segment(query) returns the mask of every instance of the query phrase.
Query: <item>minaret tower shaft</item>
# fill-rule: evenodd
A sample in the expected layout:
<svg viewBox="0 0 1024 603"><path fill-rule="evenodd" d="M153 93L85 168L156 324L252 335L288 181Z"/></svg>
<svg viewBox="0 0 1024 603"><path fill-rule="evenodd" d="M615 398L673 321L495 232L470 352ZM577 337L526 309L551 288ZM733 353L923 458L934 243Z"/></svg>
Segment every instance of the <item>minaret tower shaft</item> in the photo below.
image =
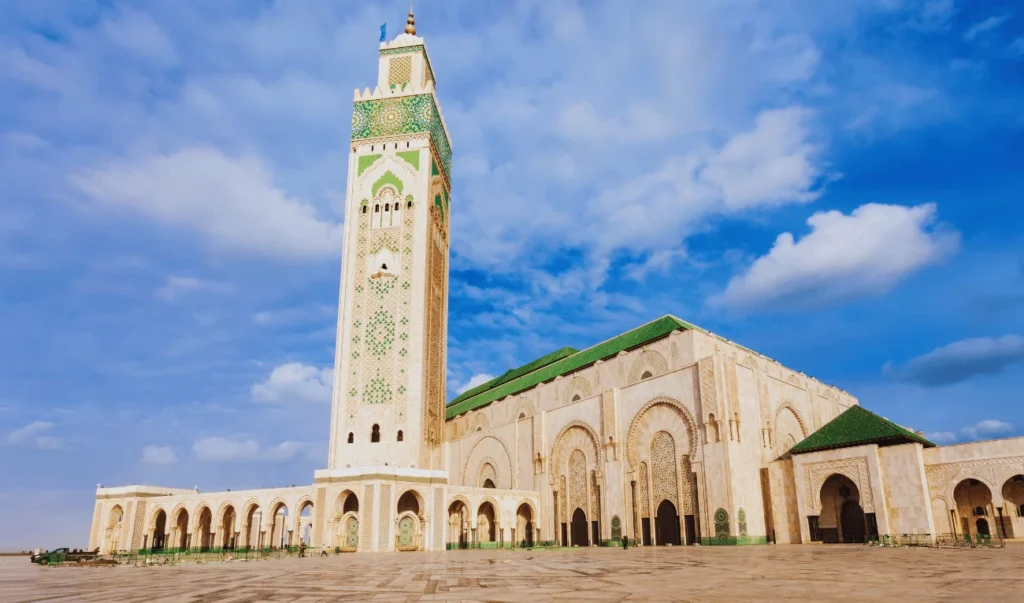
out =
<svg viewBox="0 0 1024 603"><path fill-rule="evenodd" d="M441 469L440 445L444 426L451 148L435 91L435 81L424 39L417 36L411 9L404 33L380 45L378 80L374 89L355 90L348 176L328 470L381 466L429 469Z"/></svg>

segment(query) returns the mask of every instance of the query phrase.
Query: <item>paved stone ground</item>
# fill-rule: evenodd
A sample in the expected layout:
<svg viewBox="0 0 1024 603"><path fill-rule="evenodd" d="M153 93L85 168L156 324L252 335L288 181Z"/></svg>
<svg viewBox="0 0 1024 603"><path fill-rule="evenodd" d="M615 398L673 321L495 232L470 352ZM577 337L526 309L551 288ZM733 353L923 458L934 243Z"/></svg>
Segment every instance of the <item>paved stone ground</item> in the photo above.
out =
<svg viewBox="0 0 1024 603"><path fill-rule="evenodd" d="M724 601L898 601L1024 601L1024 545L988 550L889 549L835 545L831 546L767 546L565 550L559 551L462 551L443 553L391 553L150 567L45 568L31 565L26 558L0 558L0 601L148 602L199 602L442 601Z"/></svg>

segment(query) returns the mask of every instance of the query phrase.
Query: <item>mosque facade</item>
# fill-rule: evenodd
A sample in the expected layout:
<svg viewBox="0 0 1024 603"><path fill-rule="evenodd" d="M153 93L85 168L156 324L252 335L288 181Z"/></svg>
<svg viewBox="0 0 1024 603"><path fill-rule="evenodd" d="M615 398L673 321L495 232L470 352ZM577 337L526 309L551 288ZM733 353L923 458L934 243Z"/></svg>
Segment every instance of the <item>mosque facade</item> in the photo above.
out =
<svg viewBox="0 0 1024 603"><path fill-rule="evenodd" d="M581 351L565 347L445 402L452 150L425 41L410 16L404 33L380 45L378 82L354 95L329 450L326 467L314 473L312 484L298 487L212 492L141 485L97 488L89 547L107 553L138 550L280 548L299 543L336 552L408 551L533 546L603 546L638 538L643 545L740 545L864 541L898 536L981 535L1007 539L1024 533L1024 437L939 447L915 432L865 410L852 395L673 316L665 316Z"/></svg>

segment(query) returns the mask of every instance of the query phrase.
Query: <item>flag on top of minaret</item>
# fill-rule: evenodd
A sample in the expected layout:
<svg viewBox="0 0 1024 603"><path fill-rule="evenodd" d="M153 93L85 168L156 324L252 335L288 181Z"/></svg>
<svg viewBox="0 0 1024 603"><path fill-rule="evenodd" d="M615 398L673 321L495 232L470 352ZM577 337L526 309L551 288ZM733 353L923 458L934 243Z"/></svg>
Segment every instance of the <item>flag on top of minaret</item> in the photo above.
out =
<svg viewBox="0 0 1024 603"><path fill-rule="evenodd" d="M385 42L386 36L386 22L380 26L380 42Z"/></svg>

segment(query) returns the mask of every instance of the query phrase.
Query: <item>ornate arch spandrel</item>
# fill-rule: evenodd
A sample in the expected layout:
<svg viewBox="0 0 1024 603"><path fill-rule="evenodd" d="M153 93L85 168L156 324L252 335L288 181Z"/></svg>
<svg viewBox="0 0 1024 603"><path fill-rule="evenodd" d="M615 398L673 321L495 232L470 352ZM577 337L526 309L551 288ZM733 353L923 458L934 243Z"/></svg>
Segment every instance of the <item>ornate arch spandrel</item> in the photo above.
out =
<svg viewBox="0 0 1024 603"><path fill-rule="evenodd" d="M701 449L699 445L699 435L696 428L696 424L690 411L680 402L672 398L661 396L651 400L638 410L631 421L626 438L626 455L630 469L636 469L639 460L636 448L637 444L636 439L637 431L645 413L655 406L662 405L668 406L679 412L687 426L688 430L689 449L687 453L694 462L701 457Z"/></svg>
<svg viewBox="0 0 1024 603"><path fill-rule="evenodd" d="M668 372L668 362L662 354L655 350L647 349L640 353L634 360L628 373L627 381L627 385L632 385L641 381L641 376L644 370L649 370L652 374L651 378L663 375Z"/></svg>
<svg viewBox="0 0 1024 603"><path fill-rule="evenodd" d="M561 401L562 406L569 405L572 401L573 394L579 394L581 399L591 398L593 389L591 384L586 378L578 374L572 377L568 384L564 388L562 392Z"/></svg>
<svg viewBox="0 0 1024 603"><path fill-rule="evenodd" d="M480 464L480 460L471 465L471 462L482 444L488 440L494 440L500 445L504 453L507 464L503 466L499 462L495 467L495 471L500 476L503 469L507 468L510 480L508 488L513 489L517 487L516 478L516 466L513 462L513 457L509 452L509 448L501 438L495 434L487 434L477 441L470 450L463 465L462 474L463 484L468 485L472 484L476 487L475 482L471 478L476 478L476 473L470 473L471 469L479 469ZM504 484L495 484L500 487L504 488ZM486 455L482 458L490 458L494 460L492 457Z"/></svg>
<svg viewBox="0 0 1024 603"><path fill-rule="evenodd" d="M552 448L551 462L555 464L554 468L549 466L549 473L556 474L560 469L561 449L565 436L574 428L580 428L588 434L593 446L596 457L594 461L600 476L602 474L603 460L601 441L597 431L590 425L584 421L574 420L562 427L555 439L555 443Z"/></svg>
<svg viewBox="0 0 1024 603"><path fill-rule="evenodd" d="M855 484L860 495L860 503L865 513L875 513L873 493L866 459L862 457L851 458L810 463L803 466L803 474L807 489L807 503L810 510L820 512L822 507L821 496L821 491L826 480L833 475L837 474L845 477Z"/></svg>

